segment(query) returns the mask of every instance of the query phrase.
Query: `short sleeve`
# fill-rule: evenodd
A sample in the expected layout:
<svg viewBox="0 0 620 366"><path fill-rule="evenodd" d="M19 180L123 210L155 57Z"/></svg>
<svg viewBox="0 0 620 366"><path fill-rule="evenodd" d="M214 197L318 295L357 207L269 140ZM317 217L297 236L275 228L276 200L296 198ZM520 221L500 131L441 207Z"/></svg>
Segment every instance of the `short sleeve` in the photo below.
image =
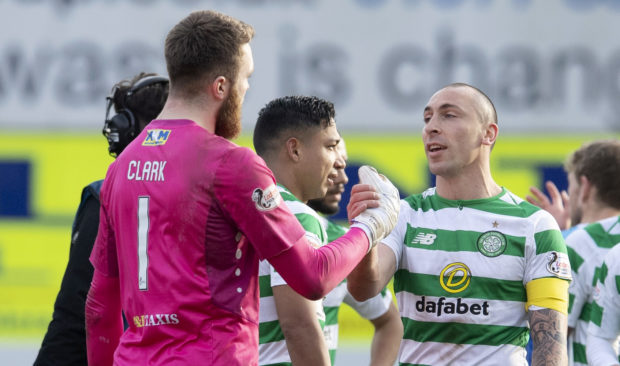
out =
<svg viewBox="0 0 620 366"><path fill-rule="evenodd" d="M524 280L524 285L533 280L541 278L554 277L571 281L571 270L565 242L557 224L551 215L547 212L543 210L539 210L530 216L530 225L532 225L532 229L526 240L526 266Z"/></svg>
<svg viewBox="0 0 620 366"><path fill-rule="evenodd" d="M284 203L277 189L273 175L262 159L249 149L245 148L235 148L223 158L216 171L213 188L217 199L225 210L254 247L261 259L266 259L277 255L286 250L304 237L304 230Z"/></svg>
<svg viewBox="0 0 620 366"><path fill-rule="evenodd" d="M399 268L401 259L403 252L403 244L407 229L407 217L405 213L411 211L408 204L405 200L401 200L400 203L401 204L400 211L398 218L397 224L387 237L382 240L381 243L386 245L394 252L396 259L396 268Z"/></svg>
<svg viewBox="0 0 620 366"><path fill-rule="evenodd" d="M617 244L614 248L607 253L596 288L593 292L593 303L588 332L605 339L614 339L620 335L620 244Z"/></svg>
<svg viewBox="0 0 620 366"><path fill-rule="evenodd" d="M270 283L271 287L286 285L287 285L286 281L283 279L281 275L277 272L273 266L269 264L270 270Z"/></svg>
<svg viewBox="0 0 620 366"><path fill-rule="evenodd" d="M588 240L587 233L583 230L578 230L570 234L565 240L571 254L569 257L571 264L572 281L569 287L569 303L568 326L575 328L584 306L588 301L590 294L590 286L587 282L589 278L590 282L593 274L592 261L586 261L580 260L576 250L580 243Z"/></svg>

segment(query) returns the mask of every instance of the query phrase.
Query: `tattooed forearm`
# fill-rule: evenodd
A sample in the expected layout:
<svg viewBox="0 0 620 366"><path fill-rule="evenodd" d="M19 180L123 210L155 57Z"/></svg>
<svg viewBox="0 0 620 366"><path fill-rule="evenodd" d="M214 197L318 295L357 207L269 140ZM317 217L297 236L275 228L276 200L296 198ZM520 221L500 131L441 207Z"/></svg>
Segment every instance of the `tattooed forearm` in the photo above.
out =
<svg viewBox="0 0 620 366"><path fill-rule="evenodd" d="M529 317L531 332L531 336L533 340L533 346L532 365L567 365L568 361L567 356L567 316L557 311L548 309L537 310L529 311Z"/></svg>

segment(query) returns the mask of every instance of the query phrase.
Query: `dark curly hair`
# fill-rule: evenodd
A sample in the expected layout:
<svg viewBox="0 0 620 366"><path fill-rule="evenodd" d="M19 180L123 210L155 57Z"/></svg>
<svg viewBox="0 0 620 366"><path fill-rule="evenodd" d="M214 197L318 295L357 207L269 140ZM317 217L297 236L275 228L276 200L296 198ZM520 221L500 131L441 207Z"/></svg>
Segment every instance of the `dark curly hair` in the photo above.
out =
<svg viewBox="0 0 620 366"><path fill-rule="evenodd" d="M335 109L333 103L314 96L287 96L273 100L260 110L253 134L253 142L256 153L262 156L268 151L273 151L281 146L281 138L290 135L303 135L307 130L320 127L325 128L335 123Z"/></svg>

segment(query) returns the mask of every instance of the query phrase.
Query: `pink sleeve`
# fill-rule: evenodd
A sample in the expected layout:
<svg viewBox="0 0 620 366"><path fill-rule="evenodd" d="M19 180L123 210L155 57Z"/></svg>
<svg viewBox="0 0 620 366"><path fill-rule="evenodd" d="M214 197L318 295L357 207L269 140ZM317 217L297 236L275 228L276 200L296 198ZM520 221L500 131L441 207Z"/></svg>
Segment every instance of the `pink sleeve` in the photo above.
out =
<svg viewBox="0 0 620 366"><path fill-rule="evenodd" d="M87 296L85 309L86 323L86 333L87 357L89 365L112 365L114 352L119 342L120 337L123 331L123 326L121 313L119 280L115 277L107 277L95 268L90 289Z"/></svg>
<svg viewBox="0 0 620 366"><path fill-rule="evenodd" d="M344 236L318 249L314 248L303 238L289 249L274 257L268 258L270 262L291 288L303 296L312 300L318 300L322 298L345 278L355 267L367 253L369 244L367 235L360 228L351 228Z"/></svg>
<svg viewBox="0 0 620 366"><path fill-rule="evenodd" d="M246 148L236 148L223 158L216 172L213 189L220 206L224 209L253 246L261 259L269 258L286 250L301 238L305 236L305 230L283 202L277 189L275 179L272 173L261 158L252 151Z"/></svg>
<svg viewBox="0 0 620 366"><path fill-rule="evenodd" d="M218 200L255 248L261 259L267 259L275 268L292 288L303 296L312 299L320 299L344 279L361 260L368 251L369 243L366 234L360 229L354 228L336 241L317 249L313 248L305 237L305 230L283 202L275 185L275 178L262 159L246 147L234 150L223 160L216 173L214 184L214 191Z"/></svg>

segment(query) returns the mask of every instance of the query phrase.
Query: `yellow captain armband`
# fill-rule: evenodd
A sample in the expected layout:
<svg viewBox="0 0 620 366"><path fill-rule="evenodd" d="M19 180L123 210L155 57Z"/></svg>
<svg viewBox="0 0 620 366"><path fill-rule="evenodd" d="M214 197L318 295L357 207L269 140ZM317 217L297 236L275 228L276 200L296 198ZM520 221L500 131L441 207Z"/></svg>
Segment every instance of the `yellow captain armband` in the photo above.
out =
<svg viewBox="0 0 620 366"><path fill-rule="evenodd" d="M568 293L569 281L558 278L553 277L549 278L541 278L530 281L526 284L527 302L525 306L527 311L531 305L539 307L551 309L558 311L564 314L568 314Z"/></svg>

